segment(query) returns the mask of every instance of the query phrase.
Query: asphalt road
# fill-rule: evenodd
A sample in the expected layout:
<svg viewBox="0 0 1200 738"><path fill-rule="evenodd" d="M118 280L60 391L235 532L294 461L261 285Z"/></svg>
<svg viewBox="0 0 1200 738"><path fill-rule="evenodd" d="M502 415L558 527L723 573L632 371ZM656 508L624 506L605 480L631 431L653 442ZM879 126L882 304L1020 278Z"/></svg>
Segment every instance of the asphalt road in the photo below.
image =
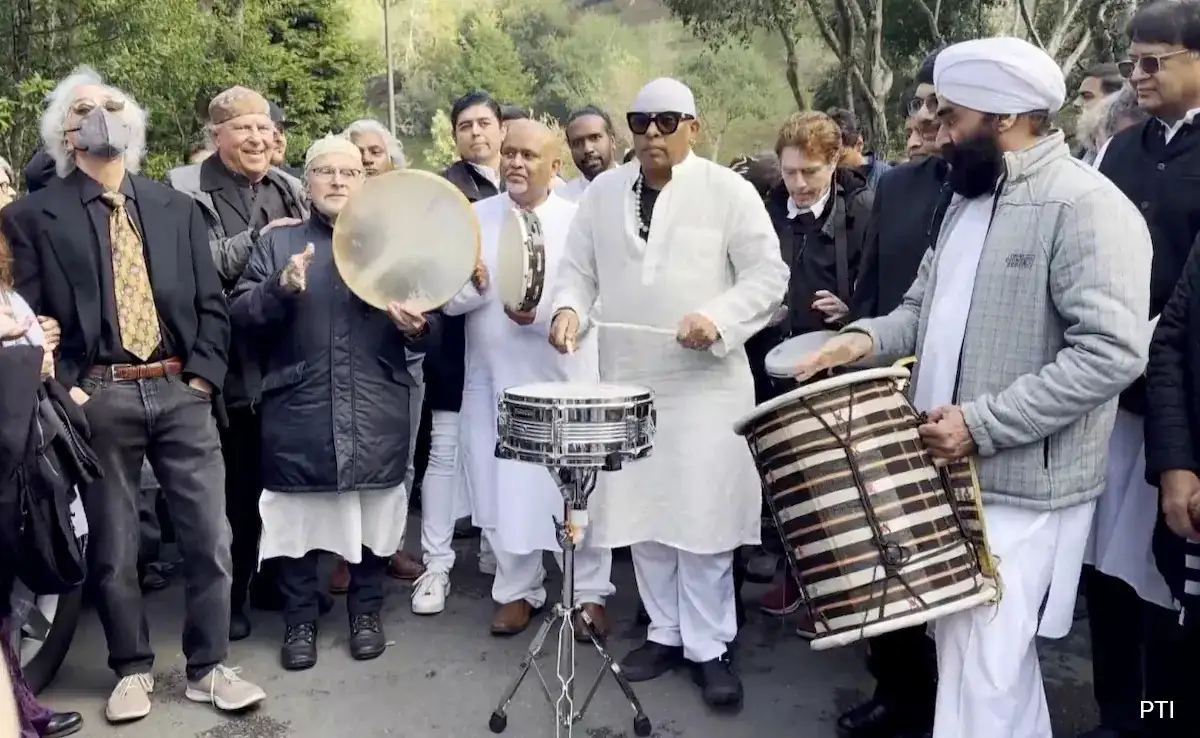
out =
<svg viewBox="0 0 1200 738"><path fill-rule="evenodd" d="M474 541L462 541L447 610L437 617L412 616L406 587L393 581L385 613L385 631L392 644L383 656L371 662L355 662L348 656L346 617L343 603L322 620L319 664L309 672L286 673L277 664L282 625L277 613L253 613L256 628L252 638L232 645L230 663L266 689L269 700L260 709L242 716L225 716L184 699L183 658L179 648L183 588L178 585L147 597L157 655L155 709L145 721L113 728L103 722L103 703L116 680L107 667L104 639L94 613L87 613L60 676L42 698L57 709L77 710L85 716L84 736L135 738L485 738L488 719L534 633L499 640L487 633L491 615L490 580L478 572ZM738 663L746 688L745 710L735 717L710 714L684 671L634 686L659 738L824 738L834 736L836 714L863 698L871 688L860 646L815 653L785 623L753 612L739 639ZM1093 723L1085 623L1079 622L1069 638L1043 645L1043 666L1057 737L1070 738ZM614 681L606 676L591 708L572 733L577 738L632 738L631 713ZM554 738L552 713L536 679L525 681L510 709L507 736L515 738ZM619 592L609 607L617 630L610 646L618 657L639 643L642 634L634 622L636 599L630 562L618 559L614 574ZM586 690L600 662L590 647L581 656L577 679ZM553 680L553 654L541 661ZM748 602L766 588L747 586Z"/></svg>

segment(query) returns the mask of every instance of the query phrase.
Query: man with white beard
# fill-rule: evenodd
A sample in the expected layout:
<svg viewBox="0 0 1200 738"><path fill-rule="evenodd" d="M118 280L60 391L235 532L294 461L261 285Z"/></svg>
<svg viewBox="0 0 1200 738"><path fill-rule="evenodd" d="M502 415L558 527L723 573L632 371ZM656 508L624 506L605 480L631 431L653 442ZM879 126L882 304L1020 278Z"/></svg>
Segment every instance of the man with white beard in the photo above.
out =
<svg viewBox="0 0 1200 738"><path fill-rule="evenodd" d="M495 273L501 228L514 209L530 214L541 223L546 255L544 295L552 294L576 206L551 191L551 182L560 168L559 140L544 124L528 119L510 120L501 149L501 169L506 191L474 205L482 231L482 262L470 284L443 309L447 315L467 315L467 380L464 392L460 443L470 475L473 518L494 550L497 567L491 595L498 606L490 628L494 635L513 635L527 629L533 613L545 604L543 552L560 550L552 518L561 520L564 505L557 485L546 469L531 464L495 458L498 397L505 388L523 384L558 381L595 382L599 378L595 339L585 341L573 356L559 356L547 343L552 311L545 304L523 314L505 307L490 287L488 275ZM595 545L589 537L575 556L576 604L581 604L600 633L608 631L603 602L614 590L610 581L612 552ZM589 640L580 620L574 624L577 640Z"/></svg>

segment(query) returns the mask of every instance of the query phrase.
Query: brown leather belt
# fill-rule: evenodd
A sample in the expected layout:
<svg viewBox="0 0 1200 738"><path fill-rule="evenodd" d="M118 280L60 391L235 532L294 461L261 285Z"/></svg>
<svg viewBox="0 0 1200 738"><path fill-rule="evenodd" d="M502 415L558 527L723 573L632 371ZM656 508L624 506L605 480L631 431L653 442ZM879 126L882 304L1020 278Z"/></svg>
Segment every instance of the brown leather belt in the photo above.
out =
<svg viewBox="0 0 1200 738"><path fill-rule="evenodd" d="M118 382L152 379L178 375L183 371L183 361L175 356L163 360L139 365L125 364L93 367L89 373L91 377Z"/></svg>

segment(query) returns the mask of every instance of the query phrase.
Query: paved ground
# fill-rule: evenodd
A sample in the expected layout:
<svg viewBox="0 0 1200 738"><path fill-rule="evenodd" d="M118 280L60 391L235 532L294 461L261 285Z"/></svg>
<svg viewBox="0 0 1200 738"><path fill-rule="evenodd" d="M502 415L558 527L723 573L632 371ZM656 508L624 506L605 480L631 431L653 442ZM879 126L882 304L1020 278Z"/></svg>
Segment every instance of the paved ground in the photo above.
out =
<svg viewBox="0 0 1200 738"><path fill-rule="evenodd" d="M285 674L278 666L278 641L282 630L277 614L256 613L256 634L232 648L231 661L268 691L268 703L253 714L229 718L183 699L183 659L178 650L182 592L179 586L150 596L151 621L158 654L156 709L145 721L116 729L103 724L102 704L113 684L98 622L89 612L56 683L43 695L55 708L79 710L88 722L82 736L137 738L482 738L489 735L487 720L530 638L499 640L486 633L492 610L488 580L477 571L473 542L464 543L447 612L432 618L418 618L408 609L407 590L394 582L385 616L386 632L393 645L375 662L353 663L346 650L345 612L341 604L322 621L320 661L312 671ZM852 705L870 689L860 648L850 647L823 653L813 652L779 621L754 614L741 637L740 668L746 687L746 709L737 717L711 715L682 671L636 687L659 738L823 738L835 736L833 722L839 711ZM1043 663L1058 736L1071 737L1092 721L1086 638L1081 625L1073 635L1044 649ZM595 702L573 735L579 738L630 738L633 734L629 712L610 677L603 682ZM548 738L555 735L550 710L537 682L527 679L511 708L507 737ZM617 561L618 596L609 609L619 622L613 651L620 655L639 642L630 562ZM587 685L600 661L589 651L580 658ZM747 587L748 598L759 595L761 587Z"/></svg>

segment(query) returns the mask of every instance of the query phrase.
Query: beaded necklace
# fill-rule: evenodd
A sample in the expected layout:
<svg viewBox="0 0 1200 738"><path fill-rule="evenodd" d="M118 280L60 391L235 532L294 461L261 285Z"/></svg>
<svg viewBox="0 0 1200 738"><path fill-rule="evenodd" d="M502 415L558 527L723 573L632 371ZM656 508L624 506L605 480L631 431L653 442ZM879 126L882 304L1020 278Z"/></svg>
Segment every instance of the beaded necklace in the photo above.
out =
<svg viewBox="0 0 1200 738"><path fill-rule="evenodd" d="M643 211L643 197L644 173L640 173L634 185L635 205L635 214L638 225L639 236L644 240L648 240L650 229L649 219L644 216Z"/></svg>

